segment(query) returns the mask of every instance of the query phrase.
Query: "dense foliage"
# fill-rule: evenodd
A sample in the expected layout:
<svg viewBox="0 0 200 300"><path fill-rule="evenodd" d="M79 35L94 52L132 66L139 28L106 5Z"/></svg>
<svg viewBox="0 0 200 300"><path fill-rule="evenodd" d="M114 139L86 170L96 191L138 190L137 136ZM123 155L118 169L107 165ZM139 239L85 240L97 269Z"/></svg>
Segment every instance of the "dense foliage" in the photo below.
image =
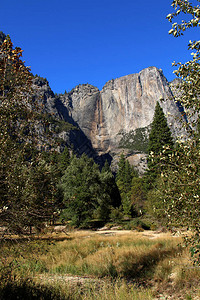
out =
<svg viewBox="0 0 200 300"><path fill-rule="evenodd" d="M129 216L133 215L134 208L133 207L131 197L131 186L132 180L134 177L138 177L138 174L130 164L128 160L126 159L124 154L122 153L119 160L118 166L118 170L116 176L116 183L118 187L121 196L123 212L125 216Z"/></svg>
<svg viewBox="0 0 200 300"><path fill-rule="evenodd" d="M183 124L186 128L188 133L187 140L183 141L176 141L176 147L167 159L163 152L160 155L160 164L164 166L161 176L158 182L156 192L154 189L154 194L161 202L163 206L155 205L155 210L159 209L166 218L169 225L190 228L194 233L193 238L187 239L191 245L191 253L196 262L200 263L200 257L199 253L200 245L200 225L199 221L200 205L199 199L200 195L200 144L198 128L199 119L200 103L200 41L189 41L188 50L192 50L192 59L184 64L180 63L172 63L179 68L174 72L181 80L177 87L180 91L176 99L183 106L188 118L188 123ZM188 29L200 26L200 6L185 0L174 0L172 6L175 12L166 16L170 22L176 17L178 21L172 24L172 29L168 32L176 37L181 35ZM182 14L187 19L179 21Z"/></svg>
<svg viewBox="0 0 200 300"><path fill-rule="evenodd" d="M41 158L40 154L37 150L39 143L39 133L37 129L39 122L39 111L36 103L33 102L31 93L32 75L21 59L22 51L19 47L14 49L10 37L8 36L4 41L0 47L0 188L1 194L0 211L1 223L7 226L7 229L11 232L21 233L25 227L35 225L36 227L45 220L49 219L55 209L55 203L56 199L55 195L56 191L52 170L50 165L46 164ZM42 119L39 123L42 124Z"/></svg>
<svg viewBox="0 0 200 300"><path fill-rule="evenodd" d="M72 223L78 226L85 226L94 219L105 221L109 220L109 215L111 211L111 207L115 207L120 204L120 200L117 188L116 187L113 175L107 163L100 173L98 165L94 163L93 159L88 158L84 153L80 158L74 156L61 179L60 187L63 191L64 197L63 201L65 208L62 215L65 220L72 220Z"/></svg>

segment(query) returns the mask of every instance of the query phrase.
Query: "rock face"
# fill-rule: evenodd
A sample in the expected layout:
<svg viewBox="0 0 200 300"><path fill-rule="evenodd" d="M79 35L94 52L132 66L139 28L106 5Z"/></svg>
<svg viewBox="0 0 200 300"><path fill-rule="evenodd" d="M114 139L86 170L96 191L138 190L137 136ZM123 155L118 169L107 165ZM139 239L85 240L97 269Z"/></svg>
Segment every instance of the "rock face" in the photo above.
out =
<svg viewBox="0 0 200 300"><path fill-rule="evenodd" d="M145 153L147 149L148 135L153 118L156 102L159 101L168 120L168 124L174 137L180 136L182 133L179 120L182 118L179 108L173 100L173 96L167 80L161 71L155 67L149 67L136 74L129 75L109 81L105 85L101 92L95 87L88 84L80 85L73 89L70 93L60 96L60 100L67 109L69 115L64 119L72 118L90 141L96 152L101 155L109 152L112 156L117 154L123 150L127 151L128 155L136 157L130 157L130 161L137 161L141 158L141 154ZM145 157L144 154L142 156L143 166ZM162 99L166 100L163 102L160 101Z"/></svg>
<svg viewBox="0 0 200 300"><path fill-rule="evenodd" d="M65 121L71 124L71 126L67 126L64 123L64 127L67 127L66 131L64 128L60 133L60 129L55 135L55 138L61 138L66 146L70 146L80 155L86 153L89 157L93 157L95 160L101 164L101 159L93 148L91 142L84 133L77 122L71 117L70 109L68 107L69 103L63 103L66 95L55 95L51 89L47 80L38 76L33 78L33 85L32 85L34 93L33 94L33 100L38 102L42 114L46 114L50 116L59 121Z"/></svg>
<svg viewBox="0 0 200 300"><path fill-rule="evenodd" d="M160 103L167 117L169 125L174 134L178 134L177 129L177 125L174 121L174 116L179 117L179 112L174 102L169 100L172 96L168 83L161 70L154 67L150 67L141 71L140 73L126 76L107 83L104 87L101 93L103 112L107 132L110 141L108 149L109 151L113 146L116 147L125 134L126 135L131 132L136 132L137 129L149 127L152 122L155 109L156 102L163 98L167 102ZM173 118L168 115L168 113L172 113Z"/></svg>
<svg viewBox="0 0 200 300"><path fill-rule="evenodd" d="M140 168L144 168L145 164L145 154L147 150L148 136L155 110L156 102L159 101L167 118L168 124L175 138L182 134L180 123L182 117L180 109L173 100L173 95L167 80L161 71L155 67L149 67L136 74L129 75L109 81L108 81L100 92L97 87L87 84L79 85L70 92L55 97L55 96L46 82L34 82L35 89L42 99L46 112L53 113L56 118L62 119L72 124L78 128L75 132L67 133L63 132L61 136L67 136L68 140L74 144L80 153L86 152L90 156L100 156L108 154L116 158L120 152L125 151L131 162ZM161 99L165 100L163 103Z"/></svg>

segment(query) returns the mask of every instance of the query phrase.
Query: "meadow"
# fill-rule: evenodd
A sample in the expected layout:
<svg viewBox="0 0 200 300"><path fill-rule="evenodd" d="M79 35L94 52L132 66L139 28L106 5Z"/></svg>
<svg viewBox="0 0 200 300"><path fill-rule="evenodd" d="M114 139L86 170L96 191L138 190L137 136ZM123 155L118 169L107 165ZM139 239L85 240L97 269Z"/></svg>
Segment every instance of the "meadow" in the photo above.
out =
<svg viewBox="0 0 200 300"><path fill-rule="evenodd" d="M157 233L153 231L105 231L73 231L68 235L61 233L45 234L28 240L24 238L14 238L6 240L2 243L0 250L1 258L0 299L16 299L17 294L19 299L144 299L200 299L200 287L199 289L200 268L192 264L188 249L184 247L180 236L173 236L169 233Z"/></svg>

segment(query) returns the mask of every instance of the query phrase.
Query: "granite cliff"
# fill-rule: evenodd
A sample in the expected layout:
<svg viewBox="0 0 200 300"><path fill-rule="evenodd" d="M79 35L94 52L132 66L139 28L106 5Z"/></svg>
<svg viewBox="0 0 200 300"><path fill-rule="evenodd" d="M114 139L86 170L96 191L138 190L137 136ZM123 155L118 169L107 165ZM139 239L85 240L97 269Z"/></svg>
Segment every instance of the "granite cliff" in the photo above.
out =
<svg viewBox="0 0 200 300"><path fill-rule="evenodd" d="M60 96L60 100L67 109L69 115L79 127L90 141L95 151L100 155L108 153L113 157L117 155L124 150L131 162L144 167L145 153L147 149L148 135L153 118L156 102L159 101L167 118L169 127L171 128L172 133L175 138L183 134L180 124L181 114L181 110L173 100L173 95L168 82L161 71L155 67L149 67L136 74L129 75L109 81L105 85L101 91L89 84L76 86L71 92ZM162 103L161 99L165 99Z"/></svg>
<svg viewBox="0 0 200 300"><path fill-rule="evenodd" d="M43 100L45 110L49 113L53 113L56 118L64 120L72 124L78 129L73 131L60 133L67 143L71 143L75 145L75 149L80 153L86 152L89 156L98 157L117 158L120 152L124 151L132 163L138 165L141 172L145 165L145 161L148 139L148 135L153 118L156 102L159 101L167 118L169 126L175 139L183 133L180 124L180 119L182 119L181 109L173 99L173 95L168 82L161 71L155 67L149 67L137 74L133 74L112 80L108 81L100 92L98 88L88 84L84 84L77 86L68 93L55 96L51 90L47 81L39 82L37 78L34 79L34 88L38 97Z"/></svg>

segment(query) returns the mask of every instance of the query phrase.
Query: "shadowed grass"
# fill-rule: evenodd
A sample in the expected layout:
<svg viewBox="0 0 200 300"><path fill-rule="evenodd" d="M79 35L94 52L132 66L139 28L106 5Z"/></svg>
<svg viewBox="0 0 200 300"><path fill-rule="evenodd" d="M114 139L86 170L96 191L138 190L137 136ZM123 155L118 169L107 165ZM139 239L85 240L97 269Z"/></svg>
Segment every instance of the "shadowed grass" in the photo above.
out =
<svg viewBox="0 0 200 300"><path fill-rule="evenodd" d="M120 280L113 282L105 282L98 286L92 283L88 283L83 286L78 285L73 285L70 283L59 282L47 283L39 283L35 282L30 279L20 279L22 280L17 280L4 284L4 286L0 285L0 300L13 300L17 299L24 300L30 299L39 300L37 299L44 300L87 300L125 300L148 300L153 299L153 294L150 289L138 288L134 285L130 286L125 282Z"/></svg>

